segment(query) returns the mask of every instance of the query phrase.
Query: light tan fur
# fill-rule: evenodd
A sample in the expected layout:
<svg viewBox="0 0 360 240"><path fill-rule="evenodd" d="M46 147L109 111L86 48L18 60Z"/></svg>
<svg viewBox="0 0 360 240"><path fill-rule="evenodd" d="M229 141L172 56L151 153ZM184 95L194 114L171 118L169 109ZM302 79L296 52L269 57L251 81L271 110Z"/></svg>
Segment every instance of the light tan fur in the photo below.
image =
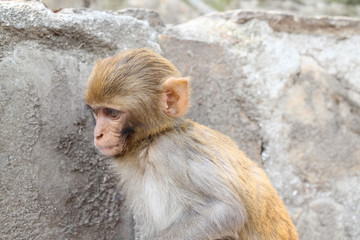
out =
<svg viewBox="0 0 360 240"><path fill-rule="evenodd" d="M267 240L278 239L289 240L298 239L295 228L281 200L263 170L245 156L230 138L209 128L183 118L188 106L189 83L169 61L148 49L138 49L125 51L113 57L107 58L98 62L89 79L85 97L87 104L96 110L97 124L95 131L99 144L95 140L95 145L122 145L117 152L104 153L115 158L115 171L118 175L126 203L134 217L136 239L178 239L191 240L216 239ZM118 119L109 119L100 111L104 108L118 109L122 114Z"/></svg>

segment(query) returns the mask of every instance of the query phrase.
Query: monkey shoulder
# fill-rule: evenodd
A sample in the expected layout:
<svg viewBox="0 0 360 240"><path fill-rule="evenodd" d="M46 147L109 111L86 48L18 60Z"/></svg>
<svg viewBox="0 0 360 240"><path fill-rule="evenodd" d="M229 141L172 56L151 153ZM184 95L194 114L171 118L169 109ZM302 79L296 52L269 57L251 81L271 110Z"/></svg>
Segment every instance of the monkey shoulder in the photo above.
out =
<svg viewBox="0 0 360 240"><path fill-rule="evenodd" d="M205 154L209 158L216 158L220 161L242 162L251 165L252 161L246 157L245 153L239 149L236 143L228 136L220 132L209 127L190 120L186 120L183 128L184 130L187 142L187 146L192 150L196 150L200 151L200 154Z"/></svg>
<svg viewBox="0 0 360 240"><path fill-rule="evenodd" d="M149 147L149 158L156 157L155 161L163 161L168 164L172 162L167 160L174 158L185 164L189 164L195 162L209 161L215 164L229 164L240 163L245 167L248 165L252 165L256 166L238 147L236 143L229 137L224 134L196 122L187 119L173 129L157 136Z"/></svg>
<svg viewBox="0 0 360 240"><path fill-rule="evenodd" d="M234 185L239 190L240 194L245 194L248 188L256 188L261 189L265 192L269 191L273 192L274 190L264 170L258 166L255 162L248 158L244 152L240 150L235 142L229 137L222 133L212 129L211 128L190 120L186 120L181 129L180 133L173 133L173 134L186 137L182 139L177 139L174 143L175 148L181 146L181 150L186 165L188 165L188 175L193 177L193 180L197 179L204 181L213 182L214 186L220 187L219 183L226 187L233 188ZM263 194L260 190L259 194Z"/></svg>
<svg viewBox="0 0 360 240"><path fill-rule="evenodd" d="M189 175L189 172L195 176L200 174L203 178L207 174L211 174L207 178L212 176L215 180L217 175L220 180L225 176L232 176L231 181L239 182L239 178L246 174L262 175L262 170L258 168L257 164L251 161L237 146L231 138L217 131L193 121L186 119L182 124L171 130L159 136L153 142L148 151L150 162L155 161L157 166L163 166L164 169L174 169L176 173ZM253 173L247 171L251 169Z"/></svg>

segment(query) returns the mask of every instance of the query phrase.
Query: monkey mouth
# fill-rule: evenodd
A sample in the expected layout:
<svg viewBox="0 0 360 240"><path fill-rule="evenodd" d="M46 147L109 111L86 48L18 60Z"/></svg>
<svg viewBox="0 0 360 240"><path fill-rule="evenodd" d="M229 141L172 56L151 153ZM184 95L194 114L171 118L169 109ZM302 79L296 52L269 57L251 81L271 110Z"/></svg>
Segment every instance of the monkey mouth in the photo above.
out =
<svg viewBox="0 0 360 240"><path fill-rule="evenodd" d="M118 154L122 152L122 149L120 145L115 145L111 146L97 146L97 149L104 155L109 157L118 155Z"/></svg>
<svg viewBox="0 0 360 240"><path fill-rule="evenodd" d="M104 150L109 149L109 150L120 146L118 145L114 145L112 146L97 146L99 150L103 150L104 148Z"/></svg>

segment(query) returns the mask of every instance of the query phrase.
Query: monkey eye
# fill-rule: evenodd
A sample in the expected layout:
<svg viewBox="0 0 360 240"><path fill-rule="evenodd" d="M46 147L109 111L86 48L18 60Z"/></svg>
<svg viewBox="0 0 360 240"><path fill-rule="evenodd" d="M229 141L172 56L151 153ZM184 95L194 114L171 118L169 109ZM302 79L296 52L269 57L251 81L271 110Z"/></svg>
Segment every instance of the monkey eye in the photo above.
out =
<svg viewBox="0 0 360 240"><path fill-rule="evenodd" d="M93 108L92 110L91 108L94 118L97 119L98 109Z"/></svg>
<svg viewBox="0 0 360 240"><path fill-rule="evenodd" d="M114 109L108 108L103 108L103 112L104 116L108 117L112 119L118 119L120 117L121 113L120 111Z"/></svg>

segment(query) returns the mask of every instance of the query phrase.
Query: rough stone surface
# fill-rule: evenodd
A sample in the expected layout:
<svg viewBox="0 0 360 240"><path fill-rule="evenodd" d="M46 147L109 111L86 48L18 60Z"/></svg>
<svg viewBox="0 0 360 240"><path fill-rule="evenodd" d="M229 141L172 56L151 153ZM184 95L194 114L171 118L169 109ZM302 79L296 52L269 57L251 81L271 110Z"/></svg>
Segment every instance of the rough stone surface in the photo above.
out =
<svg viewBox="0 0 360 240"><path fill-rule="evenodd" d="M81 9L67 9L54 13L38 1L0 1L0 227L0 239L132 239L131 217L122 207L115 176L110 171L110 161L97 154L92 147L92 135L93 121L83 101L83 92L87 78L96 59L107 56L128 48L149 47L169 58L183 74L192 77L193 95L189 117L231 136L246 153L264 168L286 205L297 227L301 240L330 239L360 239L359 221L360 217L360 60L360 21L355 19L337 18L305 18L275 13L236 11L212 14L175 26L165 26L155 12L135 9L113 12L104 12Z"/></svg>
<svg viewBox="0 0 360 240"><path fill-rule="evenodd" d="M360 17L360 4L359 0L274 0L185 0L97 0L42 0L50 9L54 9L74 7L86 7L101 10L110 9L115 10L132 7L147 8L158 12L165 23L174 24L180 24L199 16L210 12L223 11L227 11L237 9L255 10L278 11L307 16L317 16L321 15L340 16L347 16Z"/></svg>

